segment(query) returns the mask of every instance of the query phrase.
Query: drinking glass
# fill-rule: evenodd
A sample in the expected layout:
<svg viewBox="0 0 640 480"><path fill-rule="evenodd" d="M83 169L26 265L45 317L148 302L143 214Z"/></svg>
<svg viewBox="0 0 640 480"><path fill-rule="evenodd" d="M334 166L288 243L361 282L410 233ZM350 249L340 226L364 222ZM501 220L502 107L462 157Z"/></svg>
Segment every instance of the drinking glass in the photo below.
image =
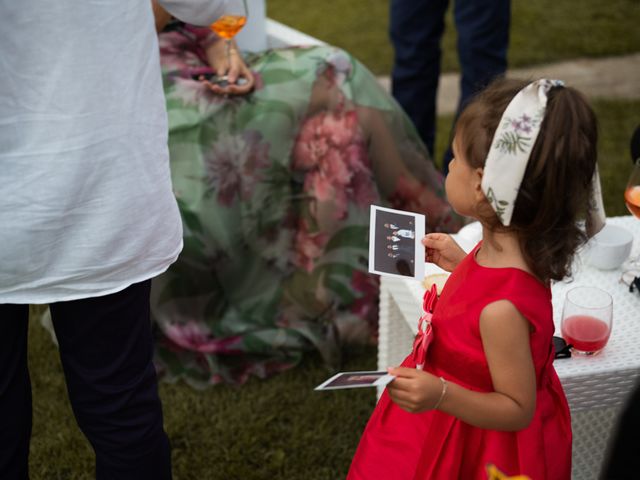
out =
<svg viewBox="0 0 640 480"><path fill-rule="evenodd" d="M625 189L624 196L625 203L631 214L640 220L640 157L635 162ZM625 264L632 270L640 270L640 254L634 258L630 258Z"/></svg>
<svg viewBox="0 0 640 480"><path fill-rule="evenodd" d="M635 163L627 184L624 195L625 203L628 209L635 217L640 219L640 157Z"/></svg>
<svg viewBox="0 0 640 480"><path fill-rule="evenodd" d="M229 68L231 64L231 41L239 31L243 28L247 21L248 11L246 0L227 0L224 14L210 25L210 29L225 40L227 63ZM228 76L226 73L223 75L215 75L209 82L217 84L223 87L228 85Z"/></svg>
<svg viewBox="0 0 640 480"><path fill-rule="evenodd" d="M572 344L572 352L581 355L594 355L600 352L606 345L610 336L612 325L613 305L612 298L607 292L595 287L575 287L567 293L562 311L561 328L562 335L568 344Z"/></svg>

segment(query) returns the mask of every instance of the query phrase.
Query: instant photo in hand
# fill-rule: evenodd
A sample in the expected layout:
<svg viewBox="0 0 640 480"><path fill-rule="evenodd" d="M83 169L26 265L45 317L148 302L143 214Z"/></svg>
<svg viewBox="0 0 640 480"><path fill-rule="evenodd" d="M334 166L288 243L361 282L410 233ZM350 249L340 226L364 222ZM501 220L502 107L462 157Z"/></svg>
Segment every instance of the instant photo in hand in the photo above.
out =
<svg viewBox="0 0 640 480"><path fill-rule="evenodd" d="M369 272L377 274L405 277L412 277L418 280L422 281L424 277L424 247L421 242L425 234L425 215L391 209L372 205L370 216Z"/></svg>

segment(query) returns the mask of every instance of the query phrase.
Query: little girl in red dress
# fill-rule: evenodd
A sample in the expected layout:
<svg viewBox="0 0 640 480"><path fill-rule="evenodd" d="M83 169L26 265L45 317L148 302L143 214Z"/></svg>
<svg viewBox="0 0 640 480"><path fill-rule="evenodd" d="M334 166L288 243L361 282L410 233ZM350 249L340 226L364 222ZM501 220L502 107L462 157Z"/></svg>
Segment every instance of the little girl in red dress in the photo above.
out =
<svg viewBox="0 0 640 480"><path fill-rule="evenodd" d="M571 425L568 405L553 364L553 323L550 282L567 277L575 250L602 225L603 212L594 195L599 195L596 156L597 130L595 116L581 94L557 81L541 80L529 84L508 79L494 82L467 107L458 120L453 143L454 156L446 182L447 198L458 213L478 219L483 226L483 239L467 256L448 234L428 234L423 240L428 260L452 272L435 307L431 321L433 337L426 353L412 352L398 368L388 369L396 378L388 386L369 420L351 465L347 480L487 479L487 464L509 475L524 475L533 480L571 479ZM578 220L586 217L587 233L580 228Z"/></svg>

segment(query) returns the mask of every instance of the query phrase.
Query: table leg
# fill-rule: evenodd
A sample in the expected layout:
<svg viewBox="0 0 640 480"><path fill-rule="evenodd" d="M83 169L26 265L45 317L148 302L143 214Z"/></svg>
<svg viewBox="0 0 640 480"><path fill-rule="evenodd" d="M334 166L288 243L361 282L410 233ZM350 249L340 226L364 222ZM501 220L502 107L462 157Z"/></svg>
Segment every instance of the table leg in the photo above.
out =
<svg viewBox="0 0 640 480"><path fill-rule="evenodd" d="M389 292L384 286L384 281L381 286L380 293L379 331L378 348L378 370L386 370L387 367L399 365L402 361L411 351L414 335L401 312L397 304ZM379 398L384 388L378 388L377 394Z"/></svg>

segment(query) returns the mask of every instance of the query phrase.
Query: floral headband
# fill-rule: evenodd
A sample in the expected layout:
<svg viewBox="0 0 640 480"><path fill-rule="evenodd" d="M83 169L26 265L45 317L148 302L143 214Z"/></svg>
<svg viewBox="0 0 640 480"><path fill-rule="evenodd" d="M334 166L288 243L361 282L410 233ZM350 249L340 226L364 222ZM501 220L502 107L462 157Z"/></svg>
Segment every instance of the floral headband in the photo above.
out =
<svg viewBox="0 0 640 480"><path fill-rule="evenodd" d="M546 109L548 92L553 87L563 87L564 83L559 80L540 79L531 83L522 89L511 101L503 114L496 131L486 161L481 186L500 221L505 227L510 225L516 200L532 149L535 144ZM588 218L586 223L587 233L590 237L598 232L605 224L605 216L601 193L599 176L597 166L592 181L592 197L590 201Z"/></svg>

